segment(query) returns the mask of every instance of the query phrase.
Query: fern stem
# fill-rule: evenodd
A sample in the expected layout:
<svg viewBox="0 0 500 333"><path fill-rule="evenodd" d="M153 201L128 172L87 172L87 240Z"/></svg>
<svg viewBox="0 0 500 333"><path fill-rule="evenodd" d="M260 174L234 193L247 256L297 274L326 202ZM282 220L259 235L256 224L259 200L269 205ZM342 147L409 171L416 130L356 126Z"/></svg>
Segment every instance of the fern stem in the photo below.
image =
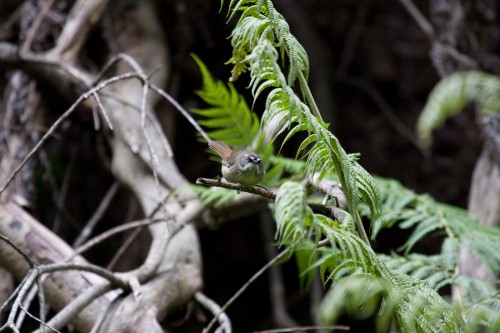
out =
<svg viewBox="0 0 500 333"><path fill-rule="evenodd" d="M307 81L304 76L303 72L299 70L298 72L298 76L301 88L302 91L307 101L314 116L316 116L319 120L323 121L322 117L314 99L307 83Z"/></svg>
<svg viewBox="0 0 500 333"><path fill-rule="evenodd" d="M370 247L371 247L369 240L363 226L362 221L360 215L358 211L355 211L354 214L354 220L356 228L356 230L364 242Z"/></svg>
<svg viewBox="0 0 500 333"><path fill-rule="evenodd" d="M464 292L459 284L453 284L453 300L457 303L461 314L464 316L465 312L464 299L463 301ZM443 211L440 208L437 213L440 223L443 225L448 237L451 238L456 238L456 236L453 232L447 220L444 215ZM454 280L460 276L460 268L458 260L455 264L455 267L453 275Z"/></svg>

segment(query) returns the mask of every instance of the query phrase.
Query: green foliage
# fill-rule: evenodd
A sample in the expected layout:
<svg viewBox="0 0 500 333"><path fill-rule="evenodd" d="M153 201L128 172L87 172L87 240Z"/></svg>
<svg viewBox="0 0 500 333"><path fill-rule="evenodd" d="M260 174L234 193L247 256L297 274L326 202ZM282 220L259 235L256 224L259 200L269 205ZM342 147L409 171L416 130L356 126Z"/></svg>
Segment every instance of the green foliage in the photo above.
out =
<svg viewBox="0 0 500 333"><path fill-rule="evenodd" d="M243 0L239 1L231 1L229 5L229 15L231 19L238 11L242 13L231 36L233 55L229 61L233 66L232 80L237 79L244 71L249 71L251 79L250 83L255 99L268 88L272 89L267 95L265 112L262 117L262 126L275 126L279 135L283 130L290 129L285 141L298 132L307 131L308 137L302 144L298 153L313 145L307 153L307 176L318 174L314 179L319 182L325 175L336 172L345 192L351 214L358 220L356 213L360 199L369 203L375 219L380 206L376 184L369 174L355 161L350 159L335 136L328 129L328 124L323 122L307 85L309 67L307 54L301 45L291 33L288 25L282 15L276 11L271 1L267 0L257 1ZM283 62L288 60L289 66L286 80L279 64L280 57ZM294 93L293 86L297 81L307 103ZM363 181L361 189L358 188L358 179Z"/></svg>
<svg viewBox="0 0 500 333"><path fill-rule="evenodd" d="M495 285L489 282L468 277L460 274L458 267L458 255L461 247L472 253L478 258L496 275L500 272L500 257L498 251L500 247L500 230L483 226L468 217L466 211L447 205L439 203L427 195L419 195L405 188L398 181L377 178L381 192L382 204L381 218L375 222L372 238L383 228L389 228L395 226L405 229L412 228L413 230L403 246L405 252L403 256L394 253L389 256L379 255L390 270L397 271L408 275L415 279L426 281L431 288L437 291L448 285L454 286L463 293L463 297L460 301L463 315L468 327L473 331L480 325L486 328L491 332L496 332L500 324L499 297L499 291ZM445 236L440 253L433 255L424 255L410 252L415 244L422 239L433 234L440 234ZM369 208L362 209L362 214L369 215Z"/></svg>
<svg viewBox="0 0 500 333"><path fill-rule="evenodd" d="M260 123L256 114L250 110L244 98L239 94L231 83L225 84L218 80L214 80L211 74L201 60L197 56L191 55L199 66L203 80L203 87L195 93L211 107L204 109L194 109L193 112L204 117L206 119L198 121L201 125L208 129L207 133L212 140L223 141L235 149L248 147L260 153L265 153L267 158L272 150L272 145L264 146L264 138L259 132Z"/></svg>
<svg viewBox="0 0 500 333"><path fill-rule="evenodd" d="M426 332L466 332L465 323L456 310L447 303L426 283L388 268L382 259L370 247L343 225L322 215L312 213L306 204L306 197L302 188L298 183L288 182L282 185L278 193L279 199L276 203L276 216L278 227L277 236L280 244L299 242L304 235L310 234L319 239L318 234L327 239L330 247L320 252L318 263L311 266L319 267L324 283L331 282L331 287L322 304L319 316L321 321L326 324L333 324L344 312L361 319L371 316L377 316L378 331L385 331L392 320L401 332L421 331Z"/></svg>
<svg viewBox="0 0 500 333"><path fill-rule="evenodd" d="M417 131L419 139L423 148L427 149L431 145L432 139L431 135L433 130L443 125L446 120L462 111L465 107L472 102L476 102L481 113L485 115L497 114L500 109L500 78L493 75L475 71L468 71L455 73L442 79L430 94L426 105L419 119L417 127Z"/></svg>
<svg viewBox="0 0 500 333"><path fill-rule="evenodd" d="M305 174L306 167L306 163L302 161L284 157L272 155L270 158L270 167L266 172L263 182L265 184L272 187L277 187L287 180L287 176L303 178Z"/></svg>
<svg viewBox="0 0 500 333"><path fill-rule="evenodd" d="M198 194L199 198L205 205L213 207L218 207L223 204L227 202L236 198L237 194L233 191L223 188L208 188L203 186L193 185L191 187L194 192Z"/></svg>
<svg viewBox="0 0 500 333"><path fill-rule="evenodd" d="M241 14L231 35L233 53L229 63L233 65L231 80L236 80L247 71L250 77L249 87L255 99L265 95L265 108L260 121L232 85L213 80L205 66L197 59L205 84L198 94L211 108L195 111L205 119L200 123L208 129L211 138L227 142L234 147L250 147L262 153L265 141L261 129L274 132L271 141L284 134L283 145L300 132L306 134L296 153L304 159L299 161L273 155L271 148L266 149L267 172L263 183L279 188L274 207L277 226L276 239L278 246L292 246L304 288L308 287L315 269L319 269L323 283L330 288L321 305L319 316L324 324L333 324L344 312L361 319L375 315L378 332L386 332L392 322L399 332L465 332L483 326L494 332L499 328L500 293L493 284L461 275L458 266L458 250L463 247L472 252L496 274L500 269L500 231L484 227L469 219L465 211L439 203L427 195L418 195L392 180L374 179L358 162L358 155L347 153L322 119L307 85L309 66L306 52L292 34L283 16L277 12L270 0L232 0L229 4L229 19ZM495 79L479 73L463 73L437 87L418 125L423 142L429 143L431 131L473 99L479 101L485 113L494 113L498 96ZM305 176L319 183L323 177L333 177L340 182L347 200L347 209L339 221L314 213L308 204L309 195L300 183ZM398 227L413 230L402 248L404 252L379 256L362 238L361 216L371 220L372 239L384 228ZM410 252L422 238L437 235L445 237L439 254L427 255ZM456 310L436 292L450 285L466 291ZM205 203L219 204L231 199L230 192L204 189L199 192ZM283 71L283 64L289 64Z"/></svg>
<svg viewBox="0 0 500 333"><path fill-rule="evenodd" d="M373 316L377 317L377 332L387 332L392 319L399 332L466 332L467 329L464 322L458 313L452 308L436 293L423 282L416 281L405 275L391 272L391 279L381 278L368 274L360 274L342 279L335 283L325 297L320 309L319 318L325 324L335 323L339 316L345 313L357 319L365 319Z"/></svg>
<svg viewBox="0 0 500 333"><path fill-rule="evenodd" d="M312 211L305 201L306 195L305 189L300 184L293 182L285 182L280 188L275 199L276 211L275 216L277 227L277 231L276 236L279 246L286 244L289 245L295 243L306 234L307 228L311 226L313 215Z"/></svg>
<svg viewBox="0 0 500 333"><path fill-rule="evenodd" d="M378 331L385 331L392 320L402 332L420 331L425 332L466 332L465 323L457 312L434 291L429 284L420 281L409 276L390 269L386 266L382 257L377 256L371 248L344 226L322 215L312 213L306 204L305 192L298 183L286 182L279 190L275 209L278 228L277 236L279 244L296 243L306 234L314 235L319 240L318 233L329 241L329 247L315 253L320 256L312 256L311 242L308 242L309 258L319 257L318 262L312 267L319 267L324 283L331 282L332 286L322 304L319 317L324 324L333 324L341 314L348 313L359 319L376 315ZM456 261L455 257L443 259L450 254L444 251L442 262L449 266ZM446 246L453 248L452 244Z"/></svg>
<svg viewBox="0 0 500 333"><path fill-rule="evenodd" d="M468 308L465 314L466 322L471 332L474 332L483 327L488 329L483 331L493 332L500 332L500 291L495 296L477 303L472 306Z"/></svg>
<svg viewBox="0 0 500 333"><path fill-rule="evenodd" d="M400 228L405 229L413 228L413 231L403 246L406 254L410 252L414 245L424 237L439 234L454 238L480 259L497 275L500 271L500 254L498 250L500 246L500 230L483 226L469 218L466 211L449 205L439 203L427 195L419 195L404 187L398 181L379 178L377 179L381 193L382 206L381 217L375 221L372 233L373 239L382 228L388 228L397 224ZM368 216L369 211L365 208L361 213Z"/></svg>

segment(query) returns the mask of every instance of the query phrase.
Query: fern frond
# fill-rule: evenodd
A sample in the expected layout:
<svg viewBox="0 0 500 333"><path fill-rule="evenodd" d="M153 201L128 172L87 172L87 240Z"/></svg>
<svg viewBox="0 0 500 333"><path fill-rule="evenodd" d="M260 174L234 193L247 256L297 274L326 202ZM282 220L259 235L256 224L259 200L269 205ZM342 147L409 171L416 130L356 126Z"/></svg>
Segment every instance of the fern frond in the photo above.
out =
<svg viewBox="0 0 500 333"><path fill-rule="evenodd" d="M435 292L424 283L413 279L406 275L391 271L389 280L369 274L360 274L341 279L334 284L326 295L320 307L319 314L320 321L325 324L334 324L342 314L346 313L357 319L363 319L374 316L377 320L377 331L386 332L392 319L399 332L466 332L467 329L463 320L458 313Z"/></svg>
<svg viewBox="0 0 500 333"><path fill-rule="evenodd" d="M233 57L228 61L238 67L238 71L233 69L233 73L232 80L237 79L240 74L249 66L246 62L250 62L248 55L253 50L262 46L267 40L272 45L273 49L278 48L282 57L287 53L290 64L287 83L291 87L297 78L299 70L307 79L309 70L309 64L307 54L302 46L291 33L288 25L286 21L280 13L276 11L271 1L265 0L257 3L254 1L240 1L236 3L232 1L229 6L230 18L238 11L243 12L232 34ZM258 56L259 60L266 57Z"/></svg>
<svg viewBox="0 0 500 333"><path fill-rule="evenodd" d="M372 225L380 216L381 210L381 198L380 191L378 185L373 177L362 167L357 163L353 161L353 168L355 173L360 197L362 202L366 203L370 210L370 220L372 221Z"/></svg>
<svg viewBox="0 0 500 333"><path fill-rule="evenodd" d="M390 256L384 255L379 255L379 258L383 260L389 269L397 271L408 275L418 280L425 280L431 288L437 291L441 288L454 282L455 272L453 266L453 270L449 270L442 265L442 257L439 255L427 256L425 255L413 254L405 256L400 256L394 253Z"/></svg>
<svg viewBox="0 0 500 333"><path fill-rule="evenodd" d="M350 231L336 222L322 215L315 214L314 217L314 223L318 225L322 232L330 242L331 247L338 250L340 256L333 256L327 260L326 264L330 266L337 264L338 265L346 260L350 261L353 268L362 270L363 272L377 275L381 274L379 270L378 262L379 262L375 254L368 245ZM331 262L334 258L339 261L335 263Z"/></svg>
<svg viewBox="0 0 500 333"><path fill-rule="evenodd" d="M301 290L305 291L310 288L312 282L315 275L315 271L312 267L312 263L316 262L318 256L319 250L314 242L308 240L304 240L295 246L294 250L294 254L298 269L300 273L300 284Z"/></svg>
<svg viewBox="0 0 500 333"><path fill-rule="evenodd" d="M481 112L486 115L491 115L500 111L500 78L497 76L476 71L469 71L467 72L458 72L444 78L438 83L429 96L427 103L419 118L417 126L417 133L422 146L427 149L431 145L432 139L432 131L437 128L441 127L447 119L457 114L463 110L467 104L473 102L477 103Z"/></svg>
<svg viewBox="0 0 500 333"><path fill-rule="evenodd" d="M281 14L276 11L271 1L266 1L268 8L269 16L275 28L275 32L277 40L277 46L280 47L282 55L287 52L290 65L288 76L288 85L291 87L297 78L299 71L303 73L306 78L308 77L309 67L309 63L307 54L302 46L291 33L288 24Z"/></svg>
<svg viewBox="0 0 500 333"><path fill-rule="evenodd" d="M291 33L288 25L282 15L277 12L270 0L254 1L243 0L229 2L230 18L238 11L242 13L231 36L233 55L229 62L234 65L232 79L235 79L246 70L250 71L250 85L255 99L265 90L272 87L266 98L266 108L262 118L262 125L266 126L273 122L285 128L293 128L285 138L285 142L298 132L307 130L308 134L307 140L302 143L299 150L303 150L310 145L314 144L307 156L307 175L318 174L315 180L320 181L325 175L330 174L335 170L346 194L349 211L356 221L356 226L361 226L357 211L360 199L368 203L372 212L372 219L376 218L380 205L379 197L375 182L371 178L356 162L350 159L334 135L327 129L328 125L318 118L319 114L308 88L306 80L308 76L309 66L307 54L304 49ZM298 97L292 87L297 80L303 93L315 112L311 112L309 106ZM279 57L283 60L286 56L289 63L288 75L286 79L279 64Z"/></svg>
<svg viewBox="0 0 500 333"><path fill-rule="evenodd" d="M498 275L500 271L500 235L492 231L496 231L499 229L489 230L486 231L484 230L471 230L461 235L461 239L468 250L484 263L491 270L494 275Z"/></svg>
<svg viewBox="0 0 500 333"><path fill-rule="evenodd" d="M213 207L217 207L232 200L236 198L237 194L233 191L223 188L216 188L212 187L208 188L204 186L190 185L193 191L198 194L199 198L204 205Z"/></svg>
<svg viewBox="0 0 500 333"><path fill-rule="evenodd" d="M293 182L285 182L280 188L277 193L275 203L275 216L277 227L276 237L278 245L289 245L296 242L306 234L307 228L311 226L313 215L312 211L306 202L306 193L304 189L300 184Z"/></svg>
<svg viewBox="0 0 500 333"><path fill-rule="evenodd" d="M394 312L395 326L402 332L412 332L416 331L421 332L466 332L467 330L465 323L461 316L432 289L428 285L426 282L415 280L407 275L392 271L390 278L398 293L401 297L396 301L397 304Z"/></svg>
<svg viewBox="0 0 500 333"><path fill-rule="evenodd" d="M466 311L466 322L470 332L485 332L494 333L500 331L500 292L496 292L498 293L493 297L486 299L481 302L470 307Z"/></svg>
<svg viewBox="0 0 500 333"><path fill-rule="evenodd" d="M458 264L459 249L460 243L458 239L453 237L449 237L444 240L441 250L439 258L441 266L446 270L451 271L449 272L455 271Z"/></svg>
<svg viewBox="0 0 500 333"><path fill-rule="evenodd" d="M402 248L406 251L404 252L408 254L415 244L430 233L436 230L442 230L445 226L440 223L440 219L436 216L415 215L414 217L405 221L400 223L400 228L405 229L412 227L416 225L414 230Z"/></svg>
<svg viewBox="0 0 500 333"><path fill-rule="evenodd" d="M485 300L490 299L500 292L492 285L493 284L486 281L464 275L460 275L455 279L454 284L458 289L466 291L464 301L465 305L472 305L481 303Z"/></svg>
<svg viewBox="0 0 500 333"><path fill-rule="evenodd" d="M279 187L283 181L286 172L287 178L292 177L297 177L302 178L305 173L306 167L306 163L303 161L293 159L279 156L271 155L269 158L270 166L267 170L264 178L262 182L267 185L273 187Z"/></svg>
<svg viewBox="0 0 500 333"><path fill-rule="evenodd" d="M484 226L469 218L465 210L439 203L427 195L419 195L404 187L398 181L376 178L381 194L382 204L381 217L375 221L372 237L383 227L391 227L397 223L401 229L415 228L403 247L407 254L419 240L433 232L445 233L450 237L454 238L487 265L496 275L500 270L500 254L496 249L500 248L500 230L498 229ZM360 212L368 216L368 209Z"/></svg>
<svg viewBox="0 0 500 333"><path fill-rule="evenodd" d="M272 156L271 159L271 164L275 164L276 165L278 164L282 166L284 171L289 173L293 175L300 175L304 173L305 173L306 168L306 164L304 161L278 156Z"/></svg>
<svg viewBox="0 0 500 333"><path fill-rule="evenodd" d="M378 314L381 320L377 321L377 332L386 332L390 324L391 315L395 306L394 302L388 302L389 299L390 287L385 280L368 274L354 276L337 281L325 296L320 306L318 314L318 318L321 323L328 325L336 323L341 315L345 313L357 319L365 319ZM383 312L380 312L380 306L383 301Z"/></svg>
<svg viewBox="0 0 500 333"><path fill-rule="evenodd" d="M199 67L202 74L203 82L203 88L195 92L199 95L203 100L212 107L205 109L194 109L193 112L207 118L204 120L200 120L199 123L209 129L208 134L211 139L223 141L235 148L242 148L254 145L259 135L260 123L255 113L250 110L245 100L236 90L232 84L225 85L223 82L213 79L209 71L199 58L193 56Z"/></svg>

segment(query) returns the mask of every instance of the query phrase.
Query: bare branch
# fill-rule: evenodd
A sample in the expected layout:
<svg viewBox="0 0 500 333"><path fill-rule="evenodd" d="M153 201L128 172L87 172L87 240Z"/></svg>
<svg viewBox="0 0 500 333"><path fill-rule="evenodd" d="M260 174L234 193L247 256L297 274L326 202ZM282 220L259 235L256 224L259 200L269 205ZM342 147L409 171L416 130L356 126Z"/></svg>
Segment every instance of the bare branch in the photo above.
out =
<svg viewBox="0 0 500 333"><path fill-rule="evenodd" d="M163 222L165 219L148 219L150 218L132 222L131 222L118 226L106 231L95 237L89 240L85 243L76 249L74 254L66 260L71 261L75 256L84 252L103 241L119 233L135 228L146 226L154 223Z"/></svg>
<svg viewBox="0 0 500 333"><path fill-rule="evenodd" d="M80 234L73 243L73 247L79 247L91 234L95 226L102 217L109 205L111 201L114 197L119 187L119 183L115 181L112 185L108 190L97 209L89 220L86 224L85 228L82 230Z"/></svg>
<svg viewBox="0 0 500 333"><path fill-rule="evenodd" d="M428 37L431 41L435 41L436 35L434 29L432 25L425 17L414 3L410 0L400 0L400 1L421 29Z"/></svg>
<svg viewBox="0 0 500 333"><path fill-rule="evenodd" d="M45 321L44 319L40 319L32 315L27 309L22 306L20 306L21 310L25 313L31 318L40 323L41 329L40 327L40 332L43 333L44 331L44 327L46 327L50 329L55 332L60 333L58 330L45 323Z"/></svg>
<svg viewBox="0 0 500 333"><path fill-rule="evenodd" d="M226 333L231 333L232 331L231 321L230 320L226 313L222 312L220 306L201 292L196 292L193 297L204 307L211 312L214 316L218 315L219 327L215 332Z"/></svg>
<svg viewBox="0 0 500 333"><path fill-rule="evenodd" d="M0 239L1 239L7 243L17 252L23 257L30 266L31 268L35 267L35 264L29 255L8 238L0 233Z"/></svg>
<svg viewBox="0 0 500 333"><path fill-rule="evenodd" d="M66 305L61 311L51 318L47 324L57 329L62 329L66 325L76 316L86 308L92 302L113 289L112 284L103 284L105 285L95 286L88 289L83 292ZM33 333L40 333L38 330Z"/></svg>
<svg viewBox="0 0 500 333"><path fill-rule="evenodd" d="M276 198L276 194L271 190L265 187L257 185L255 186L243 186L240 184L231 183L217 179L203 178L197 178L196 184L219 187L230 189L243 192L251 193L262 197L270 201L274 201ZM314 202L308 202L308 204L313 211L323 214L339 221L340 223L344 218L344 212L336 207L334 207Z"/></svg>
<svg viewBox="0 0 500 333"><path fill-rule="evenodd" d="M109 0L78 0L74 5L69 15L57 42L56 47L49 52L48 57L55 60L71 62L75 59L84 43L91 28L97 23L103 12Z"/></svg>
<svg viewBox="0 0 500 333"><path fill-rule="evenodd" d="M208 333L212 328L220 315L225 312L230 305L259 277L270 267L280 260L282 258L293 250L294 246L292 245L287 248L280 253L274 258L265 265L250 278L232 297L228 300L217 314L203 331L203 333Z"/></svg>
<svg viewBox="0 0 500 333"><path fill-rule="evenodd" d="M103 89L109 85L117 81L129 79L133 78L137 78L137 73L128 73L115 77L111 78L102 82L97 86L91 89L82 95L72 104L70 108L63 113L52 125L35 146L27 155L11 174L7 179L0 189L0 196L5 190L7 186L11 183L14 178L20 171L24 166L48 139L61 124L65 120L76 110L78 105L83 101L87 99L94 94L94 93Z"/></svg>

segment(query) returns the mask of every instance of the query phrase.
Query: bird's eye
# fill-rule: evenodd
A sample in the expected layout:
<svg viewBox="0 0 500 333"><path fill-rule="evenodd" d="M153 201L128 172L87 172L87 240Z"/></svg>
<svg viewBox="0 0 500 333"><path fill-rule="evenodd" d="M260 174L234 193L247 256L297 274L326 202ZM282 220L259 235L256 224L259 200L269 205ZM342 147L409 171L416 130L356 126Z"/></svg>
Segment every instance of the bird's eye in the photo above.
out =
<svg viewBox="0 0 500 333"><path fill-rule="evenodd" d="M248 155L247 159L249 163L257 164L261 163L261 159L257 156L252 155Z"/></svg>

